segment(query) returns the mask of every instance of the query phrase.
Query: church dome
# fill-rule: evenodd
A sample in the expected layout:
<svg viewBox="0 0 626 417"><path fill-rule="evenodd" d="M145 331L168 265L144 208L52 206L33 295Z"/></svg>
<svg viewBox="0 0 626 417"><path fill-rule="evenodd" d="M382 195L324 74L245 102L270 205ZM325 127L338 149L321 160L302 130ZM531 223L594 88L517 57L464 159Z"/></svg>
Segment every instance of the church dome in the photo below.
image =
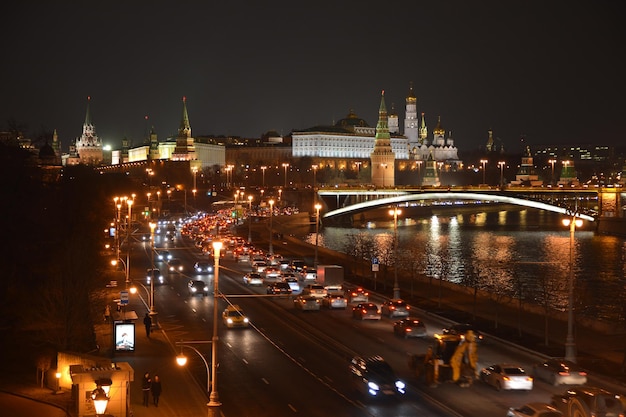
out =
<svg viewBox="0 0 626 417"><path fill-rule="evenodd" d="M441 135L441 136L445 135L445 131L441 124L441 118L442 117L438 116L438 121L436 126L433 131L433 134L436 135Z"/></svg>
<svg viewBox="0 0 626 417"><path fill-rule="evenodd" d="M349 113L345 118L341 119L335 123L335 126L340 127L356 127L354 126L363 127L369 127L368 123L363 119L359 118L351 108Z"/></svg>

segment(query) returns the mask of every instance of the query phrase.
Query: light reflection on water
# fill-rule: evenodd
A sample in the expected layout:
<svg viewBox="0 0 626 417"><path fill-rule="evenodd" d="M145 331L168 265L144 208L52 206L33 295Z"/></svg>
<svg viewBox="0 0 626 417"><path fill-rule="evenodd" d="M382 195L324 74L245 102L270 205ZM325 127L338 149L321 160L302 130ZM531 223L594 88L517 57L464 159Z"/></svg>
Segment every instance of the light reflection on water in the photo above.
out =
<svg viewBox="0 0 626 417"><path fill-rule="evenodd" d="M566 310L570 252L570 232L560 224L562 216L554 213L531 210L460 214L453 216L434 216L428 219L398 219L398 264L409 265L428 277L443 278L462 285L479 287L505 296L513 296L561 310ZM626 239L610 236L595 235L592 226L587 225L575 232L573 251L576 307L577 314L611 320L623 318L626 313L626 305L623 301L626 296ZM320 229L319 246L348 253L347 247L357 239L367 246L368 241L373 251L372 255L378 257L381 264L393 263L394 221L368 224L367 228L324 227ZM315 235L312 233L303 238L310 243L315 244Z"/></svg>

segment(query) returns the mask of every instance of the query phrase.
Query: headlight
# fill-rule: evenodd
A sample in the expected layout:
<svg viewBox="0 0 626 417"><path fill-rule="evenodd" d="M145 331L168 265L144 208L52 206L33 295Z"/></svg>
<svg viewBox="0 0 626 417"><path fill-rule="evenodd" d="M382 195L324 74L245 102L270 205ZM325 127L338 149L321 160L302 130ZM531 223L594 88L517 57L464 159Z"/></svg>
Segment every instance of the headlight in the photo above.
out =
<svg viewBox="0 0 626 417"><path fill-rule="evenodd" d="M232 324L233 322L234 321L230 318L228 318L227 321L228 324Z"/></svg>
<svg viewBox="0 0 626 417"><path fill-rule="evenodd" d="M372 382L368 382L368 388L371 390L379 391L379 387L376 383Z"/></svg>
<svg viewBox="0 0 626 417"><path fill-rule="evenodd" d="M196 288L195 287L191 287L191 291L194 292L196 292Z"/></svg>
<svg viewBox="0 0 626 417"><path fill-rule="evenodd" d="M243 323L248 323L249 321L250 320L246 317L246 319L245 317L243 321L245 322Z"/></svg>
<svg viewBox="0 0 626 417"><path fill-rule="evenodd" d="M398 390L404 390L406 386L404 382L399 380L395 382L395 385Z"/></svg>
<svg viewBox="0 0 626 417"><path fill-rule="evenodd" d="M206 285L204 288L205 293L206 292L208 292L208 288Z"/></svg>

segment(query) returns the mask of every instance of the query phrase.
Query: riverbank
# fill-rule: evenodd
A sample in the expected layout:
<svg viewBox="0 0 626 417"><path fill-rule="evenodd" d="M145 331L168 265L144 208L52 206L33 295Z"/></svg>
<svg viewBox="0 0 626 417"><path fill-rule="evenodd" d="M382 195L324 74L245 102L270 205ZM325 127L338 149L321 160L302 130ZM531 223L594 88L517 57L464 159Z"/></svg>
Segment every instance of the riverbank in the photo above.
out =
<svg viewBox="0 0 626 417"><path fill-rule="evenodd" d="M423 276L407 276L399 271L398 278L401 290L401 297L420 309L457 322L470 322L486 333L504 339L549 356L562 357L565 351L564 342L567 335L567 314L563 312L551 312L548 316L541 307L505 297L497 298L486 292ZM577 318L574 327L578 362L589 369L626 382L624 373L626 346L626 331L623 327L595 320L583 321ZM355 260L346 254L318 247L318 264L338 264L345 267L347 282L363 286L388 298L393 296L394 269L382 266L375 279L369 262ZM273 247L275 252L287 256L303 257L311 266L314 260L315 246L296 238L302 234L293 233L301 228L310 229L311 225L307 212L296 216L278 216L273 219L274 235ZM267 248L269 237L268 223L260 222L253 225L253 243L262 248ZM238 234L248 236L247 224L239 227Z"/></svg>

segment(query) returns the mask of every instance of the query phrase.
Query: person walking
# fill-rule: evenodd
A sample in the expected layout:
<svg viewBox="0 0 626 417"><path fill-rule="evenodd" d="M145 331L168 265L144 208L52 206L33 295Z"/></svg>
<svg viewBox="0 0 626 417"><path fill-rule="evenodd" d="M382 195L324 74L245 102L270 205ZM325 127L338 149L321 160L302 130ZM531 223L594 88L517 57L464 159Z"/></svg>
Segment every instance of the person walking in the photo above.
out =
<svg viewBox="0 0 626 417"><path fill-rule="evenodd" d="M149 314L150 313L146 313L144 318L143 321L145 327L146 335L149 339L150 337L152 322L151 318Z"/></svg>
<svg viewBox="0 0 626 417"><path fill-rule="evenodd" d="M148 407L149 405L149 399L151 388L152 381L148 372L146 372L143 377L142 382L143 406Z"/></svg>
<svg viewBox="0 0 626 417"><path fill-rule="evenodd" d="M104 320L105 322L109 322L111 316L111 312L109 304L107 304L105 308L104 315Z"/></svg>
<svg viewBox="0 0 626 417"><path fill-rule="evenodd" d="M162 387L160 379L158 375L155 375L153 380L151 384L151 390L153 398L153 401L154 405L158 407L159 400L160 394L161 396Z"/></svg>

